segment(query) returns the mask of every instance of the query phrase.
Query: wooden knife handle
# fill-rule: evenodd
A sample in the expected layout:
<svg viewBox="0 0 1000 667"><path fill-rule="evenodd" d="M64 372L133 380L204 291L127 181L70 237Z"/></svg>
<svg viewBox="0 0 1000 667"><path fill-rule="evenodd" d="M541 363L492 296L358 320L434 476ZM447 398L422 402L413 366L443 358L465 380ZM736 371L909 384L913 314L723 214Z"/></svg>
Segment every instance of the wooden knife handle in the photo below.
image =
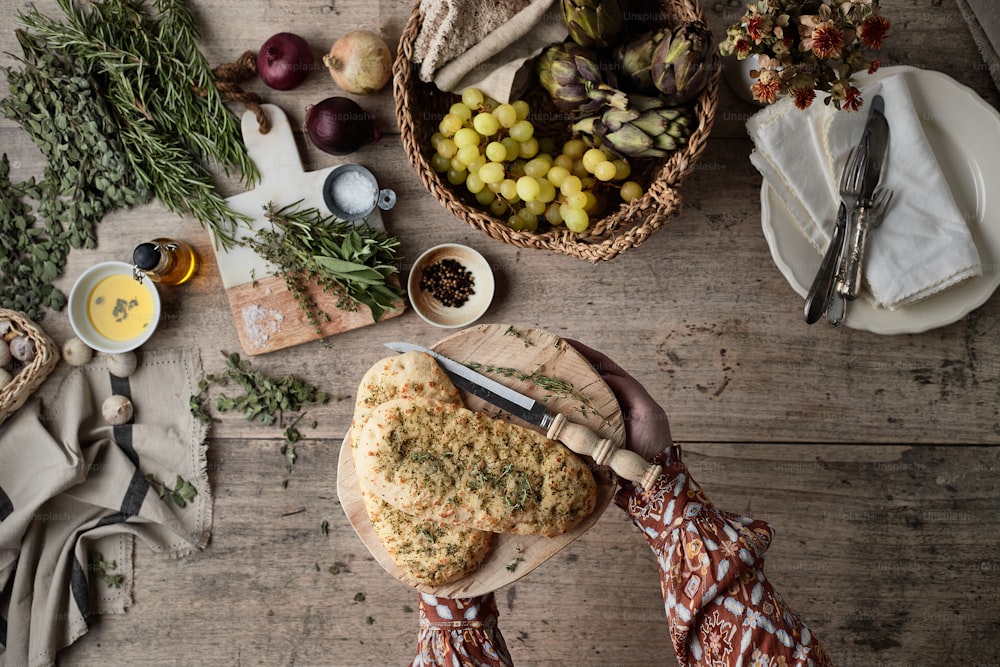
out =
<svg viewBox="0 0 1000 667"><path fill-rule="evenodd" d="M662 466L649 463L638 454L629 450L617 447L608 439L602 438L585 426L568 421L563 414L556 414L553 423L547 433L547 438L560 441L575 453L591 457L599 465L607 465L620 477L636 483L646 490L651 489L662 471Z"/></svg>

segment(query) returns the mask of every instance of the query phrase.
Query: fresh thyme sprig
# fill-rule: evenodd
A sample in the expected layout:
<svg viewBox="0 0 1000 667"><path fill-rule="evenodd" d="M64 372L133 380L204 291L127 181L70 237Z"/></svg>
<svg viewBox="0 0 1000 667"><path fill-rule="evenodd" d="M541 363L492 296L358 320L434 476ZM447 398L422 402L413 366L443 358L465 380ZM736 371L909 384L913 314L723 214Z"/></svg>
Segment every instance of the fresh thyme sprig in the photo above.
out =
<svg viewBox="0 0 1000 667"><path fill-rule="evenodd" d="M319 331L321 323L329 319L329 315L322 311L307 289L314 282L323 292L338 297L337 309L356 310L358 302L368 306L376 323L386 311L394 310L405 292L389 279L398 272L397 264L400 260L398 238L364 224L359 225L324 215L315 208L300 209L298 202L278 209L272 203L265 206L265 215L273 229L258 231L255 238L246 239L244 243L262 257L277 267L274 274L283 278L312 325Z"/></svg>

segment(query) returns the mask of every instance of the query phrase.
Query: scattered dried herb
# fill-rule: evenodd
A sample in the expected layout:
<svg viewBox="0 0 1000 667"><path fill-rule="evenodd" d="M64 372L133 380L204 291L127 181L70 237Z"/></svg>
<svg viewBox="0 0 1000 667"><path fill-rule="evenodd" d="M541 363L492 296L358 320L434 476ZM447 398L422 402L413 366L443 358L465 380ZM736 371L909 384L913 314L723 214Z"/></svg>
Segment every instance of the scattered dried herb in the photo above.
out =
<svg viewBox="0 0 1000 667"><path fill-rule="evenodd" d="M273 275L283 278L311 325L318 331L322 323L330 319L307 290L311 284L317 285L323 292L337 297L337 309L355 311L360 303L369 307L376 323L385 312L397 309L396 303L405 292L389 279L398 272L400 242L395 237L364 224L359 225L324 215L316 208L298 209L298 202L277 210L272 203L265 207L265 217L271 223L272 229L258 231L255 238L246 239L243 243L276 267Z"/></svg>
<svg viewBox="0 0 1000 667"><path fill-rule="evenodd" d="M283 418L286 413L295 413L304 407L328 403L329 395L315 386L299 380L289 373L277 379L253 368L250 360L243 360L238 353L223 354L226 358L226 370L222 375L208 374L199 384L199 394L191 397L192 413L204 421L206 417L211 418L204 406L211 388L229 386L231 382L241 388L244 392L232 397L220 392L214 402L214 407L218 412L238 411L249 421L258 421L268 426L277 424L285 429L284 433L287 443L297 442L302 436L295 426L305 413L296 416L290 426L284 427Z"/></svg>
<svg viewBox="0 0 1000 667"><path fill-rule="evenodd" d="M513 336L523 341L525 347L533 346L535 345L534 341L531 341L524 333L517 329L512 325L511 325L505 330L504 335L508 335Z"/></svg>
<svg viewBox="0 0 1000 667"><path fill-rule="evenodd" d="M243 393L232 397L220 392L214 399L214 409L219 412L238 411L249 421L258 421L267 426L277 425L282 431L284 439L280 451L285 460L285 472L290 474L298 457L294 444L302 440L303 436L296 426L306 413L294 414L306 407L327 403L330 396L315 386L297 379L290 373L276 379L254 368L249 360L243 360L238 353L223 354L226 358L226 371L220 375L208 374L199 383L199 394L190 397L189 406L193 415L204 422L217 421L208 411L209 393L213 387L225 387L234 384L242 389ZM285 424L286 414L294 417L289 424ZM282 487L287 488L289 481L286 477L282 482Z"/></svg>
<svg viewBox="0 0 1000 667"><path fill-rule="evenodd" d="M189 482L178 474L174 483L174 488L170 488L163 482L156 480L153 474L148 474L144 477L150 485L155 489L161 499L169 497L178 507L183 508L189 503L193 501L198 494L197 489Z"/></svg>
<svg viewBox="0 0 1000 667"><path fill-rule="evenodd" d="M518 556L507 565L506 568L508 571L513 572L518 568L519 563L524 561L524 558L522 556Z"/></svg>
<svg viewBox="0 0 1000 667"><path fill-rule="evenodd" d="M354 601L358 602L362 602L365 601L366 597L364 593L362 592L357 592L354 597Z"/></svg>
<svg viewBox="0 0 1000 667"><path fill-rule="evenodd" d="M321 534L325 536L329 535L329 522L326 520L322 520L320 528Z"/></svg>
<svg viewBox="0 0 1000 667"><path fill-rule="evenodd" d="M119 573L113 575L112 571L116 570L118 566L116 561L106 561L101 553L96 551L93 551L88 554L88 563L90 571L95 573L99 577L111 588L120 588L124 582L124 575Z"/></svg>

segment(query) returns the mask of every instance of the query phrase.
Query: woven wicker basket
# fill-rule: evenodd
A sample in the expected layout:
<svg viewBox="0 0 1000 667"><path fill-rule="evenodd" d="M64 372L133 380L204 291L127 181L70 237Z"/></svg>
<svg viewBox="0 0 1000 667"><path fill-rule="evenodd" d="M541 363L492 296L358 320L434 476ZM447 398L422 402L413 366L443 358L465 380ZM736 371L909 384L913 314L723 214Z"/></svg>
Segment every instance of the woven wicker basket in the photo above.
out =
<svg viewBox="0 0 1000 667"><path fill-rule="evenodd" d="M0 388L0 424L22 406L30 395L38 388L51 372L59 360L59 352L52 339L33 322L20 313L12 310L0 309L0 321L7 320L12 324L13 329L25 335L34 342L36 354L33 360L17 369L12 380Z"/></svg>
<svg viewBox="0 0 1000 667"><path fill-rule="evenodd" d="M642 197L619 207L603 218L594 220L586 232L574 233L560 227L544 232L517 231L468 199L430 166L430 137L437 129L437 122L457 98L419 80L418 67L412 62L413 48L422 20L418 2L402 34L394 66L393 84L397 119L404 148L420 180L432 195L442 203L449 212L491 237L519 247L545 249L595 262L611 259L630 248L638 246L680 212L681 207L680 184L691 171L706 145L716 111L720 68L715 66L708 84L697 100L695 107L697 125L684 148L660 160L632 160L633 179L639 181L646 190ZM704 19L698 0L657 0L658 11L674 22ZM539 90L529 91L526 98L538 118L559 117L546 94ZM565 122L558 127L547 126L543 121L532 118L538 132L554 138L567 138Z"/></svg>

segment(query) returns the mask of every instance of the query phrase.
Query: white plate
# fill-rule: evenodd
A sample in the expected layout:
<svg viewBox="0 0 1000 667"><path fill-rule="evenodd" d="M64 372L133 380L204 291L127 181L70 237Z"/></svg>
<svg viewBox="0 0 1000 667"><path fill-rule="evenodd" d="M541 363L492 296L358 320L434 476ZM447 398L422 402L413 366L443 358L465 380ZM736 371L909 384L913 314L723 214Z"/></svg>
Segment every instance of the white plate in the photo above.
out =
<svg viewBox="0 0 1000 667"><path fill-rule="evenodd" d="M878 308L862 297L849 304L845 326L880 334L917 333L952 323L986 302L1000 284L1000 205L996 191L987 192L986 184L1000 180L1000 113L969 88L940 72L907 67L890 67L860 81L864 84L899 72L905 76L927 138L941 166L957 205L967 220L982 263L982 276L911 305L895 310ZM763 231L775 263L793 288L804 299L822 258L806 238L781 200L765 179L761 191Z"/></svg>

